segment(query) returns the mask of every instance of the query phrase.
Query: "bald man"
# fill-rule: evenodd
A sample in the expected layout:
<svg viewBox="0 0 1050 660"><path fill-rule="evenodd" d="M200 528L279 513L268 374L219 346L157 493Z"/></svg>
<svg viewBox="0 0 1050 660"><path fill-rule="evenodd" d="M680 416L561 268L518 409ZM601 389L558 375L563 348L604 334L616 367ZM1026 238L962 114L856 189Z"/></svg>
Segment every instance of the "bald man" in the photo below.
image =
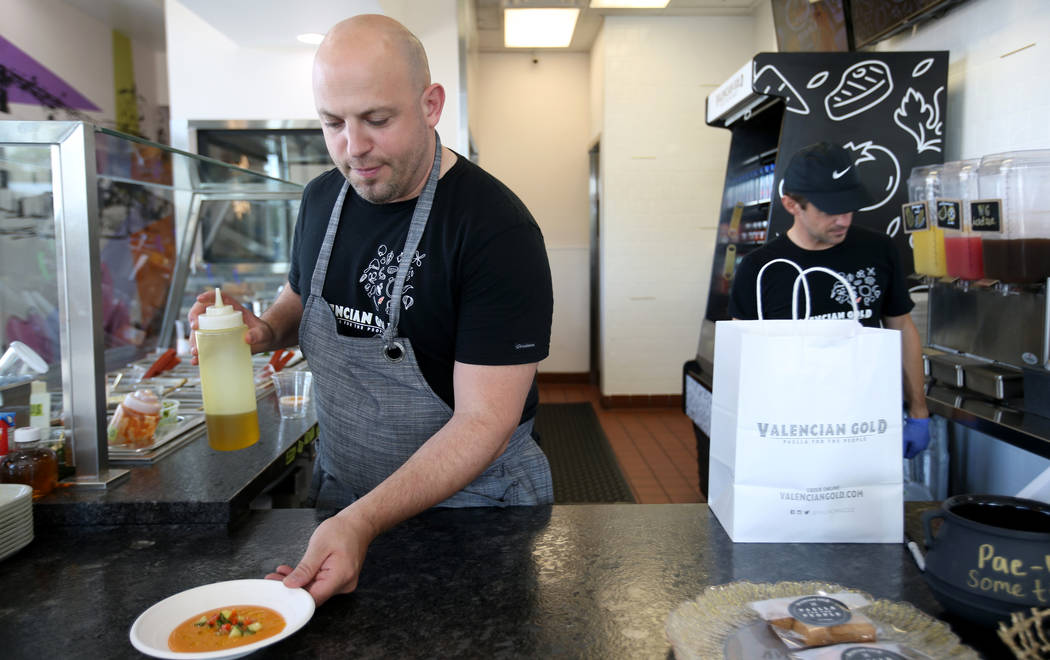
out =
<svg viewBox="0 0 1050 660"><path fill-rule="evenodd" d="M269 577L309 589L318 605L334 594L353 591L368 545L379 533L430 507L537 505L554 501L548 462L531 435L537 401L536 364L548 354L553 301L550 273L541 231L521 201L495 178L442 145L435 130L446 98L442 86L431 81L424 47L403 25L383 16L361 15L335 25L318 48L313 67L313 93L328 150L336 168L310 181L304 192L294 236L288 285L260 318L244 310L253 352L300 345L312 371L320 429L312 495L318 508L340 510L316 529L298 566L281 565ZM190 312L191 324L214 297L204 293Z"/></svg>

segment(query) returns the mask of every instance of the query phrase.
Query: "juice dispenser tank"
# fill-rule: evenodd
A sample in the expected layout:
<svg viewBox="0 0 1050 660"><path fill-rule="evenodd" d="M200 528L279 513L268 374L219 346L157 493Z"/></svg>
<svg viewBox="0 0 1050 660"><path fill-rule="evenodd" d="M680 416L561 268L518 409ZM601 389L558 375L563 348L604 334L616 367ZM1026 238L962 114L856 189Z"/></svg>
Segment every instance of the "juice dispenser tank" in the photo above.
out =
<svg viewBox="0 0 1050 660"><path fill-rule="evenodd" d="M969 204L979 196L978 175L979 159L945 162L941 178L941 197L937 200L936 220L944 229L946 271L948 276L969 280L978 280L984 277L983 259L980 233L973 231Z"/></svg>
<svg viewBox="0 0 1050 660"><path fill-rule="evenodd" d="M1032 283L1045 281L1050 275L1050 150L1024 150L990 155L983 157L978 171L980 200L972 205L974 214L972 218L973 229L986 232L982 235L982 250L986 277L1012 283Z"/></svg>
<svg viewBox="0 0 1050 660"><path fill-rule="evenodd" d="M910 233L916 273L940 278L946 274L944 237L944 231L937 227L934 216L936 199L940 196L942 165L915 167L908 179L909 203L926 202L927 206L926 227Z"/></svg>

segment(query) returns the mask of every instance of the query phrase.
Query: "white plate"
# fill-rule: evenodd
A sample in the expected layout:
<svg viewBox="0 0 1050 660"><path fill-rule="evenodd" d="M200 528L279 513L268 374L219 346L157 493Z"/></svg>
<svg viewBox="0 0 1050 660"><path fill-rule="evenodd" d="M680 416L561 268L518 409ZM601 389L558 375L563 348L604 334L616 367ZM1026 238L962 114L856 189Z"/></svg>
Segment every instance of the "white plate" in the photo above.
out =
<svg viewBox="0 0 1050 660"><path fill-rule="evenodd" d="M312 616L315 606L312 596L302 588L292 589L285 587L281 581L261 579L243 579L210 584L190 589L169 597L155 604L140 615L130 629L130 639L135 648L148 655L169 659L230 659L243 656L288 637L300 629ZM191 617L207 611L234 605L256 605L270 608L281 614L285 621L285 628L278 634L251 644L224 650L204 652L176 652L169 649L168 638L176 627Z"/></svg>
<svg viewBox="0 0 1050 660"><path fill-rule="evenodd" d="M27 521L32 522L32 509L26 509L25 511L13 512L6 514L0 515L0 528L13 523L23 524Z"/></svg>
<svg viewBox="0 0 1050 660"><path fill-rule="evenodd" d="M33 535L31 533L25 540L13 545L9 547L6 546L2 549L0 549L0 561L10 556L30 543L33 539Z"/></svg>
<svg viewBox="0 0 1050 660"><path fill-rule="evenodd" d="M0 554L9 552L15 549L19 549L32 541L34 537L33 531L31 528L16 535L13 535L9 538L5 538L0 544Z"/></svg>
<svg viewBox="0 0 1050 660"><path fill-rule="evenodd" d="M31 487L23 484L0 484L0 511L2 511L8 506L17 501L21 501L31 497L32 493Z"/></svg>

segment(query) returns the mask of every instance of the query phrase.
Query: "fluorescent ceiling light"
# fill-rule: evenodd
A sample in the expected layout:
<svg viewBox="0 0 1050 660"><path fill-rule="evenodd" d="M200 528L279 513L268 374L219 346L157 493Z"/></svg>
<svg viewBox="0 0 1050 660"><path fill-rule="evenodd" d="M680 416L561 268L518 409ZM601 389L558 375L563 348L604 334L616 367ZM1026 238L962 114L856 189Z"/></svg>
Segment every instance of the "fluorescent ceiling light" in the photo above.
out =
<svg viewBox="0 0 1050 660"><path fill-rule="evenodd" d="M618 8L640 8L663 9L669 4L669 0L590 0L590 8L595 9Z"/></svg>
<svg viewBox="0 0 1050 660"><path fill-rule="evenodd" d="M504 10L504 38L505 46L511 48L566 47L570 45L574 29L579 13L578 8L566 9L555 8L547 9L513 9L509 8Z"/></svg>
<svg viewBox="0 0 1050 660"><path fill-rule="evenodd" d="M297 36L297 40L303 43L309 44L313 45L320 44L324 37L324 34L314 33L305 33Z"/></svg>

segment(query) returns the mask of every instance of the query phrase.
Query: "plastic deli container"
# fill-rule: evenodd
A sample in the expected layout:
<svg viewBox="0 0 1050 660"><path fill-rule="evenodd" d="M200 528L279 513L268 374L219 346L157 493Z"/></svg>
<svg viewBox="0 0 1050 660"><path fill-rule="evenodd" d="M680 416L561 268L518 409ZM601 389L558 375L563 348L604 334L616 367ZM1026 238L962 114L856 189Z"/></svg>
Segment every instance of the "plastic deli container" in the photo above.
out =
<svg viewBox="0 0 1050 660"><path fill-rule="evenodd" d="M979 198L978 171L980 159L950 161L944 164L941 177L941 196L937 198L935 205L936 223L944 232L946 272L948 276L968 280L983 279L984 273L981 234L972 230L970 202Z"/></svg>
<svg viewBox="0 0 1050 660"><path fill-rule="evenodd" d="M913 251L915 273L936 277L946 276L944 233L937 225L934 218L937 198L941 196L941 185L942 165L914 167L908 180L909 201L902 208L903 225L905 233L910 234Z"/></svg>
<svg viewBox="0 0 1050 660"><path fill-rule="evenodd" d="M982 233L982 252L986 277L1010 283L1031 283L1045 281L1050 275L1050 150L1028 150L989 155L982 158L978 171L980 199L971 202L972 229Z"/></svg>

